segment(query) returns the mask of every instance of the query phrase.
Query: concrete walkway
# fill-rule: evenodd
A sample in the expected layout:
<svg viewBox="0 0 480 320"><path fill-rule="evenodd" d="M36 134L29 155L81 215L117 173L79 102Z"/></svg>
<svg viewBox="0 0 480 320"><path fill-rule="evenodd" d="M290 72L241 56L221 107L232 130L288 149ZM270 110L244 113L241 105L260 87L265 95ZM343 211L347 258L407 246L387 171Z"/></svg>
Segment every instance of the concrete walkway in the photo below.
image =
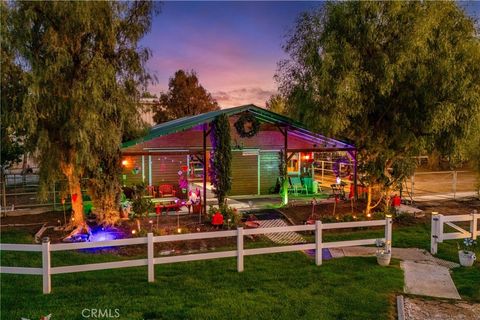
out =
<svg viewBox="0 0 480 320"><path fill-rule="evenodd" d="M461 298L450 275L449 269L460 266L456 263L444 260L434 257L427 251L416 248L392 248L392 257L398 259L402 260L401 267L404 271L405 279L404 292L412 294L451 299L461 299ZM375 247L346 247L344 248L337 248L329 250L334 258L348 256L374 256L376 251Z"/></svg>
<svg viewBox="0 0 480 320"><path fill-rule="evenodd" d="M406 293L433 297L453 299L461 299L459 294L452 279L448 268L434 263L408 261L401 261L401 267L404 271L405 279L404 292Z"/></svg>

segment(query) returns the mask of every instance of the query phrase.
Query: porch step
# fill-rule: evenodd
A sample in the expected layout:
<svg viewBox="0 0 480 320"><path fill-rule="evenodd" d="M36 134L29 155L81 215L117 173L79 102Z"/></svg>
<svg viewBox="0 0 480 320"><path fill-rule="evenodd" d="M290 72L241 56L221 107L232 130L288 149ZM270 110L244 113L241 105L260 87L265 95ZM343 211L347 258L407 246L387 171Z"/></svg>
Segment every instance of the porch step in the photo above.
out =
<svg viewBox="0 0 480 320"><path fill-rule="evenodd" d="M269 233L264 235L273 242L279 244L293 244L306 243L306 240L299 234L295 232L283 232L279 233ZM256 220L260 228L264 228L283 227L289 226L284 220L280 219L274 219L270 220Z"/></svg>

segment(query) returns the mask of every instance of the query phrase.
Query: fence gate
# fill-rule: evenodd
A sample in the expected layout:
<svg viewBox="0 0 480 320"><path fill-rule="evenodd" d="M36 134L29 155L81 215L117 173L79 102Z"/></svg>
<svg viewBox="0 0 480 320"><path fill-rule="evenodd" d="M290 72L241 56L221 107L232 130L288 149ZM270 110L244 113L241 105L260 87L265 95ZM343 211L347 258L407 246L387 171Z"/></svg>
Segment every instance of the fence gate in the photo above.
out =
<svg viewBox="0 0 480 320"><path fill-rule="evenodd" d="M476 239L479 233L478 228L478 222L480 219L480 213L479 215L475 209L472 214L460 215L454 215L446 216L442 215L437 212L432 212L431 229L431 246L430 251L432 254L436 254L438 250L438 243L441 243L445 240L462 239L469 238ZM469 229L468 231L453 222L469 222ZM456 232L444 232L444 224L456 230Z"/></svg>

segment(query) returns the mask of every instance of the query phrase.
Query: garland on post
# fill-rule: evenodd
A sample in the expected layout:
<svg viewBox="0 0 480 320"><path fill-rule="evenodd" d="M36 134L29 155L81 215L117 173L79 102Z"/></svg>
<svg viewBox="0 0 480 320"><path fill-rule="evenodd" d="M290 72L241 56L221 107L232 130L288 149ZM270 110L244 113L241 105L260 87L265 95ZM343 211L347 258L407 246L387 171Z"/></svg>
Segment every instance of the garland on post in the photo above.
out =
<svg viewBox="0 0 480 320"><path fill-rule="evenodd" d="M210 136L212 148L210 162L210 176L213 187L213 191L217 198L219 207L222 207L225 203L226 196L227 196L231 189L231 168L232 156L231 147L230 124L227 116L224 114L216 117L211 124L211 131Z"/></svg>
<svg viewBox="0 0 480 320"><path fill-rule="evenodd" d="M243 138L250 138L254 136L258 133L260 128L260 124L258 120L250 113L243 113L239 118L234 124L235 127L238 134ZM247 132L245 128L248 123L250 127Z"/></svg>

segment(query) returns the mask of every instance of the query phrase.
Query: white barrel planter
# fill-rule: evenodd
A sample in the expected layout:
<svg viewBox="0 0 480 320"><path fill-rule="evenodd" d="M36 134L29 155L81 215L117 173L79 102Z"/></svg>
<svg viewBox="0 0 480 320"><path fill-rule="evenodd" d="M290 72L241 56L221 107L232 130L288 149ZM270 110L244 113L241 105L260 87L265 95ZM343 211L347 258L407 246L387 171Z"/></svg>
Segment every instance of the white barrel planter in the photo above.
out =
<svg viewBox="0 0 480 320"><path fill-rule="evenodd" d="M376 255L377 259L377 263L381 266L387 266L390 264L391 258L391 252L386 252L382 250L383 251L377 251Z"/></svg>
<svg viewBox="0 0 480 320"><path fill-rule="evenodd" d="M457 253L459 253L459 261L461 266L467 267L471 267L476 259L476 256L474 252L470 251L467 251L461 250Z"/></svg>

